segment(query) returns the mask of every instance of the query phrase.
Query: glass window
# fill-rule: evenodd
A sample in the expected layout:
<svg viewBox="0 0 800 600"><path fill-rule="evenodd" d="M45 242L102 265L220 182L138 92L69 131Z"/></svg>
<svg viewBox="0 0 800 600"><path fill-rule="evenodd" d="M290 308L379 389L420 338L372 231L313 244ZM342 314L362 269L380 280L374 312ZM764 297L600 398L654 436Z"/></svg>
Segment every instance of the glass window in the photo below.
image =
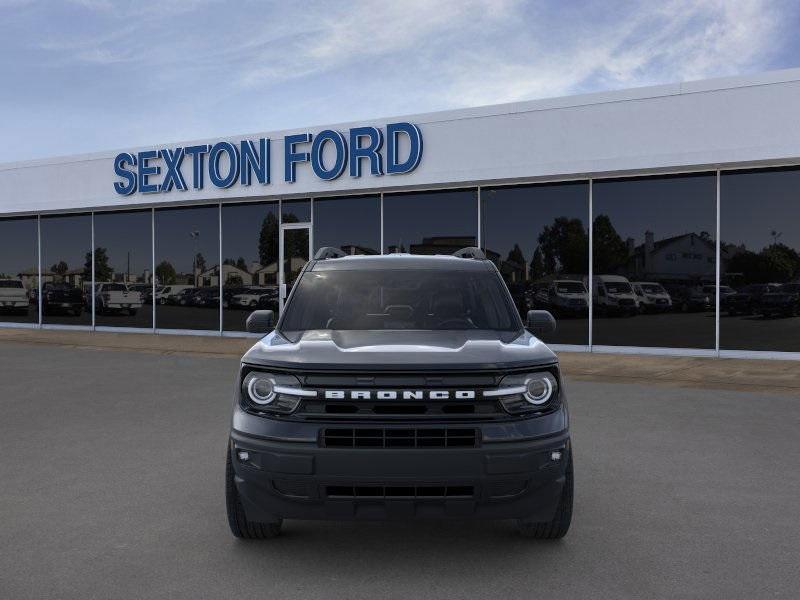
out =
<svg viewBox="0 0 800 600"><path fill-rule="evenodd" d="M763 351L800 351L800 168L769 170L726 172L721 175L720 217L721 235L720 348Z"/></svg>
<svg viewBox="0 0 800 600"><path fill-rule="evenodd" d="M283 223L294 223L301 222L305 223L311 221L311 201L306 199L307 200L285 200L281 202L281 211Z"/></svg>
<svg viewBox="0 0 800 600"><path fill-rule="evenodd" d="M405 252L416 254L450 254L462 248L477 245L477 190L463 190L459 191L439 191L384 195L384 253Z"/></svg>
<svg viewBox="0 0 800 600"><path fill-rule="evenodd" d="M588 231L589 215L588 182L569 183L481 189L482 213L481 219L483 248L488 258L496 264L512 294L518 311L524 320L528 310L545 309L554 314L558 322L557 331L544 337L546 341L554 343L588 345L588 296L587 289L589 254Z"/></svg>
<svg viewBox="0 0 800 600"><path fill-rule="evenodd" d="M95 254L94 258L95 288L95 324L99 326L152 328L152 213L148 211L95 213L94 224Z"/></svg>
<svg viewBox="0 0 800 600"><path fill-rule="evenodd" d="M0 321L5 322L30 323L38 323L38 231L37 218L22 218L0 219Z"/></svg>
<svg viewBox="0 0 800 600"><path fill-rule="evenodd" d="M703 286L715 285L716 178L714 173L595 181L593 185L593 344L608 345L713 349L715 345L715 299Z"/></svg>
<svg viewBox="0 0 800 600"><path fill-rule="evenodd" d="M314 251L327 246L340 248L348 254L380 254L380 196L376 196L314 199L314 229L313 233Z"/></svg>
<svg viewBox="0 0 800 600"><path fill-rule="evenodd" d="M278 291L277 282L279 234L278 225L278 202L223 205L222 211L223 329L227 331L245 331L247 318L252 310L269 309L278 312Z"/></svg>
<svg viewBox="0 0 800 600"><path fill-rule="evenodd" d="M428 330L520 332L521 325L496 274L489 271L448 271L416 269L412 270L382 270L306 272L301 279L283 322L283 331L294 332L317 329L358 330Z"/></svg>
<svg viewBox="0 0 800 600"><path fill-rule="evenodd" d="M162 329L219 330L219 210L216 205L189 208L161 209L155 211L156 293L156 327Z"/></svg>
<svg viewBox="0 0 800 600"><path fill-rule="evenodd" d="M41 217L42 281L42 322L48 324L91 325L91 214Z"/></svg>

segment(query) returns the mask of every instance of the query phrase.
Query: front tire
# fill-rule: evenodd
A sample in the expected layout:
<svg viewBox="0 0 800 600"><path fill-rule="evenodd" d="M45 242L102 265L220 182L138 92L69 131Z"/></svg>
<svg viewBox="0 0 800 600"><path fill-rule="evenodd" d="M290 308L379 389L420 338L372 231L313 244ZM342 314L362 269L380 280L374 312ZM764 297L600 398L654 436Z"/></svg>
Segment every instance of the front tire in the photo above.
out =
<svg viewBox="0 0 800 600"><path fill-rule="evenodd" d="M574 490L574 483L572 459L572 452L570 448L565 476L565 481L560 499L553 519L548 522L529 522L522 520L517 521L520 534L524 537L533 539L550 540L560 539L564 537L570 528L572 513Z"/></svg>
<svg viewBox="0 0 800 600"><path fill-rule="evenodd" d="M236 537L242 539L272 539L279 535L282 524L282 518L274 523L257 523L249 521L246 516L235 484L230 449L228 448L226 464L226 504L228 521L232 534Z"/></svg>

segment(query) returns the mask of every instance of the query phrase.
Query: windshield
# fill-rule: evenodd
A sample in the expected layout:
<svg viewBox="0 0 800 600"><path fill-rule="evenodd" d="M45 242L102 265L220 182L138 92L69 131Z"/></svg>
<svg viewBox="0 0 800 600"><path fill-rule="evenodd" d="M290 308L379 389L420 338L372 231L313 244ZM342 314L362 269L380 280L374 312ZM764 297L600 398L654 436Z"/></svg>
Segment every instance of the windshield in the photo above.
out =
<svg viewBox="0 0 800 600"><path fill-rule="evenodd" d="M516 331L521 329L521 323L502 283L494 272L420 270L352 271L308 271L302 276L286 309L281 326L283 332L298 332L317 329L354 330L475 330Z"/></svg>
<svg viewBox="0 0 800 600"><path fill-rule="evenodd" d="M650 294L664 294L665 292L664 288L659 284L642 284L641 287L645 293Z"/></svg>
<svg viewBox="0 0 800 600"><path fill-rule="evenodd" d="M22 282L18 280L0 280L0 288L23 288Z"/></svg>
<svg viewBox="0 0 800 600"><path fill-rule="evenodd" d="M585 293L585 288L582 283L578 282L560 282L556 284L556 289L558 293L563 294L576 294Z"/></svg>
<svg viewBox="0 0 800 600"><path fill-rule="evenodd" d="M609 294L627 294L631 293L631 288L630 284L621 282L608 282L604 284Z"/></svg>

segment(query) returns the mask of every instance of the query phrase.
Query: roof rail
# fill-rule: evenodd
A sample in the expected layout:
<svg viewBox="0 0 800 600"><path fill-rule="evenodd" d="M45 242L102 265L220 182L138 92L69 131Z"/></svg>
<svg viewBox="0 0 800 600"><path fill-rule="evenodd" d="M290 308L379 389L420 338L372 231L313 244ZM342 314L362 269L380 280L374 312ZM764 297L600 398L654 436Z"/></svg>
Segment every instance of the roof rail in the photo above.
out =
<svg viewBox="0 0 800 600"><path fill-rule="evenodd" d="M314 258L316 260L322 260L334 258L339 258L347 256L345 252L338 248L332 247L322 247L315 253Z"/></svg>
<svg viewBox="0 0 800 600"><path fill-rule="evenodd" d="M486 258L485 254L480 248L476 247L465 247L453 253L453 256L461 258L465 258L481 260L485 260Z"/></svg>

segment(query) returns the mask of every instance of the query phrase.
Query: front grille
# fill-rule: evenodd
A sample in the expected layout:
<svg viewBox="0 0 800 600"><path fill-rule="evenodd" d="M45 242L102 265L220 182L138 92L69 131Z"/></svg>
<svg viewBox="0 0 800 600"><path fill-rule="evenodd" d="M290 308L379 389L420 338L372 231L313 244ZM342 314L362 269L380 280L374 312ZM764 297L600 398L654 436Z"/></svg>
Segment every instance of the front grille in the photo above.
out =
<svg viewBox="0 0 800 600"><path fill-rule="evenodd" d="M495 399L481 398L480 390L497 388L502 378L503 373L417 373L365 372L349 374L312 372L298 375L304 388L317 391L317 398L305 398L292 417L300 419L323 422L337 421L373 421L377 420L392 421L407 420L424 421L472 421L507 420L509 416ZM397 392L397 399L350 399L349 391L366 391L391 390ZM409 390L441 391L446 390L452 393L448 399L411 399L403 398L403 392ZM342 399L325 398L326 390L346 390L349 396ZM455 399L456 390L473 390L477 393L474 399Z"/></svg>
<svg viewBox="0 0 800 600"><path fill-rule="evenodd" d="M482 420L489 420L508 417L495 399L479 399L464 401L451 400L447 401L426 400L422 401L371 401L361 400L355 401L315 399L304 400L295 414L299 417L312 420L384 418L391 419L411 418L415 419Z"/></svg>
<svg viewBox="0 0 800 600"><path fill-rule="evenodd" d="M479 439L477 430L469 428L327 428L322 431L321 440L322 446L334 448L452 448L477 447Z"/></svg>
<svg viewBox="0 0 800 600"><path fill-rule="evenodd" d="M474 486L417 485L406 486L368 485L331 485L325 487L326 498L337 499L434 499L457 498L472 498L475 494Z"/></svg>

